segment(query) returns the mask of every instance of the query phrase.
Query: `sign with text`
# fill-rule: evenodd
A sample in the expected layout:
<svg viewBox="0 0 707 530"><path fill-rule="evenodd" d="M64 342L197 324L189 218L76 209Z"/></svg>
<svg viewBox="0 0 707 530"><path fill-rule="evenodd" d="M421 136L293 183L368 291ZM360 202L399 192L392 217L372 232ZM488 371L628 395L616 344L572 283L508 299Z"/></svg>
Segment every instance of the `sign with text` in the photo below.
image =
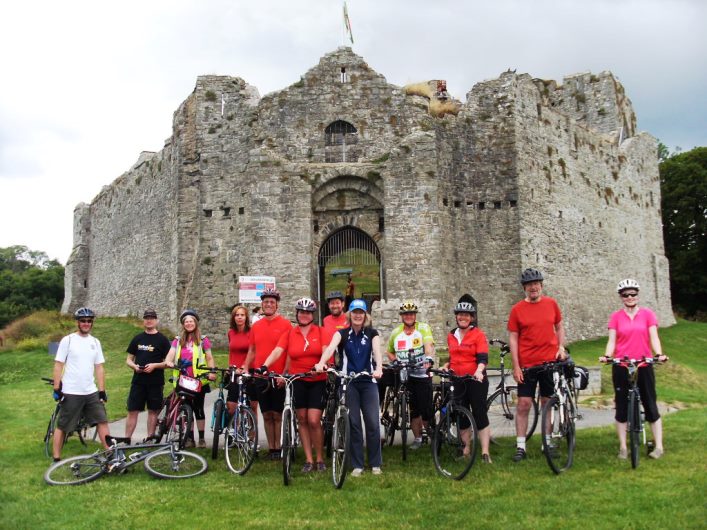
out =
<svg viewBox="0 0 707 530"><path fill-rule="evenodd" d="M261 293L267 288L276 288L275 278L268 276L239 276L239 303L247 303L258 304L261 302L260 297Z"/></svg>

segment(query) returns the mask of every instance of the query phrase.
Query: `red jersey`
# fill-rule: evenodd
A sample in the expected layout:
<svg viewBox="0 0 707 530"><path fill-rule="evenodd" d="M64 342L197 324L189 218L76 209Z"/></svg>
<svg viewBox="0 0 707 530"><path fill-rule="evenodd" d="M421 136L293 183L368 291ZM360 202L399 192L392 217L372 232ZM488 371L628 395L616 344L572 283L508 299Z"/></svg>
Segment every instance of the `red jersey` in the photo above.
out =
<svg viewBox="0 0 707 530"><path fill-rule="evenodd" d="M507 327L509 331L518 333L518 352L520 367L525 368L539 365L545 362L554 361L559 347L559 341L554 327L561 322L562 318L560 310L556 301L549 297L543 296L538 303L532 303L522 300L513 306L511 310Z"/></svg>
<svg viewBox="0 0 707 530"><path fill-rule="evenodd" d="M280 315L271 320L266 317L259 320L252 327L250 333L250 345L255 346L255 352L254 367L258 368L262 366L267 358L272 352L278 344L279 338L293 327L290 321ZM286 356L281 356L269 369L277 373L284 371Z"/></svg>
<svg viewBox="0 0 707 530"><path fill-rule="evenodd" d="M487 339L483 331L476 327L467 331L460 342L455 333L449 333L447 339L449 354L450 369L454 371L456 375L473 375L478 367L476 354L488 354L488 344Z"/></svg>
<svg viewBox="0 0 707 530"><path fill-rule="evenodd" d="M331 315L326 316L323 320L323 327L331 336L339 330L348 328L349 326L345 312L338 317Z"/></svg>
<svg viewBox="0 0 707 530"><path fill-rule="evenodd" d="M230 328L228 332L229 352L229 366L233 366L242 367L245 361L248 351L250 343L250 337L251 333L249 329L247 332L238 332Z"/></svg>
<svg viewBox="0 0 707 530"><path fill-rule="evenodd" d="M282 335L278 343L278 347L282 347L289 358L289 373L301 373L310 371L318 363L325 348L331 341L332 335L328 333L326 329L316 325L312 325L305 339L299 326L295 326L287 333ZM326 373L322 373L311 377L304 378L303 380L310 381L321 381L326 379Z"/></svg>

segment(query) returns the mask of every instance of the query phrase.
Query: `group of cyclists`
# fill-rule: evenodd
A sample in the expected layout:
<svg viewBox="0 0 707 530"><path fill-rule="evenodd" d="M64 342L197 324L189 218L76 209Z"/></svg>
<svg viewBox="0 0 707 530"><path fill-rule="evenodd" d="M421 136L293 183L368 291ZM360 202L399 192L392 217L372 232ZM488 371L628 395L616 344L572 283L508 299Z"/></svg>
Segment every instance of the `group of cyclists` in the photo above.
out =
<svg viewBox="0 0 707 530"><path fill-rule="evenodd" d="M232 309L228 333L229 365L240 371L257 374L244 383L253 413L261 417L267 441L267 459L281 459L280 434L285 395L284 380L264 374L308 373L293 383L294 406L304 455L303 473L325 472L322 414L326 404L327 370L334 364L345 373L367 373L347 386L347 402L350 412L350 442L352 477L364 474L364 429L368 465L375 476L382 473L380 406L386 385L381 336L373 326L365 299L352 299L347 305L345 295L335 290L327 296L329 314L320 326L314 322L317 302L307 297L296 300L294 325L279 313L281 294L270 287L261 293L262 317L252 325L247 307L238 304ZM147 409L147 435L152 437L163 400L164 370L173 369L176 382L179 373L212 381L216 380L210 339L201 333L197 311L186 309L180 315L180 334L171 342L157 330L157 313L149 308L143 315L144 331L134 337L127 349L127 366L134 372L127 403L126 437L132 437L139 412ZM544 404L553 392L553 383L545 373L526 369L567 357L561 311L554 299L543 294L543 273L530 267L519 275L525 297L512 307L508 321L509 342L518 394L514 462L525 460L528 415L539 387L540 402ZM98 435L105 446L108 429L104 405L107 400L101 344L91 333L95 313L86 307L75 312L79 330L62 339L54 361L54 398L64 401L54 440L54 460L60 460L63 432L70 432L83 413L87 422L97 425ZM456 325L447 336L449 359L442 367L456 376L453 400L471 411L481 446L482 462L491 463L490 442L492 433L487 412L489 346L485 333L477 327L474 300L465 293L453 308ZM423 446L423 433L434 419L432 379L429 372L435 353L435 343L430 326L417 320L419 307L407 300L398 308L401 321L384 344L387 362L407 361L411 367L408 383L413 451ZM640 360L654 355L665 361L657 331L657 318L650 309L638 306L639 285L634 279L621 280L617 288L623 307L609 318L609 336L603 361L614 357ZM655 380L651 365L639 371L639 388L656 444L650 456L659 459L663 454L662 427L656 403ZM620 458L626 458L626 370L616 364L613 374ZM187 445L205 447L204 395L211 390L207 382L192 401L199 440L192 436ZM230 414L236 410L239 393L238 382L228 386L227 406ZM463 456L468 456L470 431L462 428L460 435L465 445Z"/></svg>

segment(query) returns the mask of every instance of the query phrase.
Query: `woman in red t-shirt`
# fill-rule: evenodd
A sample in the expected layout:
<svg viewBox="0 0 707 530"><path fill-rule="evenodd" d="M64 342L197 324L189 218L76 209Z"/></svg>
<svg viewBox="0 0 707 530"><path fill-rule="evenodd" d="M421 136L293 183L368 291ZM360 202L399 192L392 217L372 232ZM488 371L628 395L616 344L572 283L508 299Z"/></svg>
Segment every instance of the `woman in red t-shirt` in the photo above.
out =
<svg viewBox="0 0 707 530"><path fill-rule="evenodd" d="M490 431L486 402L489 384L485 369L488 362L488 344L485 333L475 326L476 312L471 296L465 294L459 300L454 310L457 327L448 334L447 340L449 351L449 362L444 365L443 369L453 371L456 376L470 376L455 383L455 402L470 409L472 413L478 432L482 453L482 462L491 463L489 451ZM460 433L466 446L464 453L469 454L470 429L465 429Z"/></svg>
<svg viewBox="0 0 707 530"><path fill-rule="evenodd" d="M287 356L285 372L293 374L312 371L321 358L322 353L331 340L331 335L323 328L313 323L316 303L308 298L301 298L296 303L296 320L298 325L282 335L276 347L264 363L265 370L285 352ZM326 470L323 451L323 433L321 423L321 418L324 405L326 374L322 373L294 381L292 389L294 405L297 417L298 429L306 460L302 469L303 473ZM316 465L313 457L312 447L316 456Z"/></svg>
<svg viewBox="0 0 707 530"><path fill-rule="evenodd" d="M231 310L230 328L228 332L229 354L229 366L240 368L244 363L248 352L250 339L250 321L248 309L241 305L237 305ZM238 383L228 384L227 408L230 415L234 414L238 404L238 396L239 392ZM248 379L246 386L246 391L257 420L257 404L254 384L252 379Z"/></svg>

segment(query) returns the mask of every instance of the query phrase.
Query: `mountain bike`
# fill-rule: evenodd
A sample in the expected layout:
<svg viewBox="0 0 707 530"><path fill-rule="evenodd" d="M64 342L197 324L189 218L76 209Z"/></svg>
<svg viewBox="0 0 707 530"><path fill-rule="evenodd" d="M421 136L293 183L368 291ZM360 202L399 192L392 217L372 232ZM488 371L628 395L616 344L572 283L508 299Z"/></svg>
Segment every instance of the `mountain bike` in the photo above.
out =
<svg viewBox="0 0 707 530"><path fill-rule="evenodd" d="M577 393L574 387L574 363L570 358L563 361L548 362L542 365L525 369L525 373L549 371L552 376L554 389L553 394L542 407L541 428L543 452L550 467L555 474L559 474L572 467L575 444L577 412L575 397Z"/></svg>
<svg viewBox="0 0 707 530"><path fill-rule="evenodd" d="M644 427L645 421L645 415L640 396L638 385L638 376L639 368L643 366L650 366L664 363L654 358L648 358L644 357L639 360L629 359L627 356L622 359L615 358L607 360L605 364L611 364L625 367L628 371L629 377L627 424L627 432L630 450L632 468L636 468L639 462L640 444L646 445L648 453L652 450L652 444L647 442L646 431Z"/></svg>
<svg viewBox="0 0 707 530"><path fill-rule="evenodd" d="M123 474L132 466L143 461L147 472L157 478L168 479L190 478L204 473L207 469L207 461L199 455L178 449L177 443L172 442L162 443L146 443L130 445L130 438L119 438L108 435L105 439L110 448L90 454L71 457L52 464L44 474L44 480L51 485L76 485L88 483L106 474Z"/></svg>
<svg viewBox="0 0 707 530"><path fill-rule="evenodd" d="M247 373L241 373L234 377L238 387L238 404L232 416L223 430L226 462L230 471L236 474L243 475L250 469L257 455L258 447L258 430L255 415L250 407L250 403L247 395L246 382L252 376ZM230 376L233 378L233 371Z"/></svg>
<svg viewBox="0 0 707 530"><path fill-rule="evenodd" d="M350 434L349 411L347 403L347 390L348 384L357 378L364 376L371 377L371 374L365 371L350 374L330 368L327 371L336 375L340 382L338 404L333 425L332 448L332 480L336 489L340 489L343 485L349 465L350 459Z"/></svg>
<svg viewBox="0 0 707 530"><path fill-rule="evenodd" d="M54 410L50 418L44 437L45 456L51 458L53 454L53 438L62 405L63 398L57 402ZM73 431L64 433L65 437L62 443L62 447L70 436L76 434L81 444L86 447L86 441L88 437L91 426L87 424L82 414L76 427ZM47 383L53 386L55 380L48 378L40 378ZM95 440L97 433L94 428L93 440Z"/></svg>
<svg viewBox="0 0 707 530"><path fill-rule="evenodd" d="M515 446L516 428L515 422L518 397L516 384L506 385L506 377L511 373L505 369L505 357L511 352L507 343L499 339L491 339L488 344L495 344L500 346L500 381L493 393L487 398L487 412L491 428L492 442L497 445L510 447ZM530 439L537 426L539 408L537 399L533 398L531 407L529 411L526 441Z"/></svg>
<svg viewBox="0 0 707 530"><path fill-rule="evenodd" d="M478 452L478 432L472 414L469 409L457 403L454 394L454 385L470 378L470 376L463 376L459 377L450 371L432 369L429 371L444 379L448 379L448 383L440 386L442 406L440 411L440 415L433 432L431 443L432 454L435 467L442 476L456 480L461 480L466 476L474 463Z"/></svg>

